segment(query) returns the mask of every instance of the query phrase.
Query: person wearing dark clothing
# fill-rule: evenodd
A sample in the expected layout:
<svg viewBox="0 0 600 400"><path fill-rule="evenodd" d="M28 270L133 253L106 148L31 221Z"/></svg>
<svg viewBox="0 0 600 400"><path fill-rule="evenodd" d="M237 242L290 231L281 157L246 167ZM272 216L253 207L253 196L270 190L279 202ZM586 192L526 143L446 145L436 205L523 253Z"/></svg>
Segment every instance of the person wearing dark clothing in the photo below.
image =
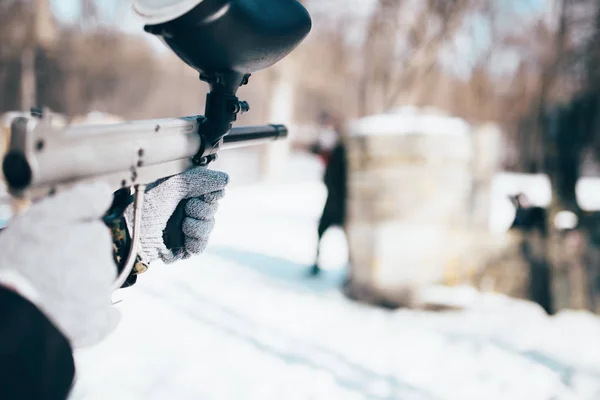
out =
<svg viewBox="0 0 600 400"><path fill-rule="evenodd" d="M346 210L347 184L347 169L346 150L344 144L339 142L332 151L325 170L324 181L328 194L325 206L320 220L318 229L319 239L330 226L343 226L345 222Z"/></svg>
<svg viewBox="0 0 600 400"><path fill-rule="evenodd" d="M310 275L315 276L321 272L318 262L320 249L321 240L324 234L330 227L337 226L343 227L345 223L347 203L347 159L346 148L343 141L340 137L340 130L339 127L336 131L338 138L334 147L329 151L318 146L313 147L313 152L317 153L326 163L325 171L323 180L327 190L327 198L319 223L317 231L318 235L317 253L316 260L310 271Z"/></svg>
<svg viewBox="0 0 600 400"><path fill-rule="evenodd" d="M526 232L530 232L534 230L537 230L544 235L546 234L546 210L541 207L531 205L527 197L522 193L520 193L515 196L511 196L510 199L516 210L516 214L510 229L517 229Z"/></svg>
<svg viewBox="0 0 600 400"><path fill-rule="evenodd" d="M551 314L553 310L551 287L551 271L539 242L533 235L526 235L521 242L521 252L523 256L527 261L529 265L529 274L528 297L531 300L541 305L548 314ZM511 196L510 199L516 209L515 217L510 229L520 231L529 234L538 233L538 238L543 240L547 235L547 213L545 209L541 207L531 205L528 199L522 192L515 196Z"/></svg>
<svg viewBox="0 0 600 400"><path fill-rule="evenodd" d="M36 399L59 400L66 399L71 389L75 373L75 367L70 344L67 338L35 305L15 291L5 286L0 285L0 317L3 327L0 331L0 398L5 399L38 400Z"/></svg>

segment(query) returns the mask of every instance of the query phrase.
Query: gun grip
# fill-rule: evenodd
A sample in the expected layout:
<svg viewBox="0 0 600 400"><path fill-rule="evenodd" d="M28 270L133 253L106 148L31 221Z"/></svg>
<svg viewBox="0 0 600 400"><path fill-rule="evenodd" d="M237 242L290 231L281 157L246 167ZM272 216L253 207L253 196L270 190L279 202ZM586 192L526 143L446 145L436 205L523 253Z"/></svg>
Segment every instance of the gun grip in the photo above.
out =
<svg viewBox="0 0 600 400"><path fill-rule="evenodd" d="M130 188L123 188L116 191L113 196L113 200L112 204L108 210L103 217L103 220L106 225L110 227L115 221L119 221L124 215L126 209L129 205L133 203L133 197L130 192Z"/></svg>

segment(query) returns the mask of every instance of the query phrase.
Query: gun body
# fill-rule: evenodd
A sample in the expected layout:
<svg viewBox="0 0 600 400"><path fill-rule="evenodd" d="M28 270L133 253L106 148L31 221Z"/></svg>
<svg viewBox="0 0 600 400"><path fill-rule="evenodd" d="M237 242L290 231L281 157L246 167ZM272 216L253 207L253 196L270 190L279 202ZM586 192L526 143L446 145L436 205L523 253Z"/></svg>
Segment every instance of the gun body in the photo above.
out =
<svg viewBox="0 0 600 400"><path fill-rule="evenodd" d="M309 33L312 23L307 10L296 0L178 0L165 3L147 0L134 0L134 8L147 20L146 31L159 37L185 62L199 72L199 78L209 84L204 116L138 121L112 125L74 126L57 129L45 118L16 118L11 127L11 144L2 166L10 194L16 199L37 200L74 183L101 180L108 182L115 192L115 201L103 220L109 221L122 213L129 201L125 188L133 188L134 222L129 254L113 287L117 289L124 283L134 265L139 244L139 229L146 186L159 179L171 176L198 165L206 165L216 158L217 151L229 148L256 144L287 137L287 128L278 125L232 128L238 114L249 111L249 104L236 98L238 88L247 84L251 74L274 64L291 52Z"/></svg>
<svg viewBox="0 0 600 400"><path fill-rule="evenodd" d="M202 159L205 153L258 144L287 137L287 129L280 125L271 125L233 128L216 147L201 135L199 128L205 117L199 116L136 121L120 124L81 126L72 126L60 129L51 126L46 121L33 118L18 118L12 123L10 147L3 163L3 170L10 194L15 197L35 200L63 187L79 182L102 180L108 183L116 190L138 184L148 184L162 178L174 175L197 165L194 160Z"/></svg>

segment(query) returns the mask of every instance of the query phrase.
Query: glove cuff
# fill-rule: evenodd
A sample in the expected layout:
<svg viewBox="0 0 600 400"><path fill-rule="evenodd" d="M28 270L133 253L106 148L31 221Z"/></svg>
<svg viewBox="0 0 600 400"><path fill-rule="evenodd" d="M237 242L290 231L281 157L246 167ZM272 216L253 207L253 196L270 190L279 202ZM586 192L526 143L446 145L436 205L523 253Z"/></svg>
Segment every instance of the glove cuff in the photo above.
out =
<svg viewBox="0 0 600 400"><path fill-rule="evenodd" d="M30 281L18 272L15 270L6 269L8 270L0 270L0 285L5 287L14 291L32 303L37 305L39 301L40 296L38 292Z"/></svg>

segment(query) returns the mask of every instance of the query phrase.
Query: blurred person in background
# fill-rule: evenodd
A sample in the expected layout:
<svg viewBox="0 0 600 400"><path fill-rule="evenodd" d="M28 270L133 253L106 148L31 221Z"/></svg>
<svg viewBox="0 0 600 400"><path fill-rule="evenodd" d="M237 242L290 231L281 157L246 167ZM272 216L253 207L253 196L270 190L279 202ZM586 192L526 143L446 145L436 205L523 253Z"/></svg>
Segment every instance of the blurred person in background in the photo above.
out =
<svg viewBox="0 0 600 400"><path fill-rule="evenodd" d="M544 208L532 205L528 197L523 193L519 193L513 196L509 196L509 199L515 208L515 216L510 229L514 229L529 232L536 229L541 233L545 235L546 231L546 211Z"/></svg>
<svg viewBox="0 0 600 400"><path fill-rule="evenodd" d="M527 262L529 266L528 298L542 306L547 313L551 314L553 310L551 287L551 271L545 257L544 239L547 237L547 211L543 208L532 204L527 196L523 193L519 193L509 198L516 210L514 219L510 229L522 232L525 238L521 242L521 253Z"/></svg>
<svg viewBox="0 0 600 400"><path fill-rule="evenodd" d="M347 190L347 160L346 147L344 141L344 125L341 118L327 113L322 113L320 120L321 131L316 142L311 148L311 152L318 155L325 165L325 170L323 181L327 190L327 199L317 228L318 238L315 262L310 269L309 276L317 276L322 272L319 263L321 240L325 232L331 227L335 226L344 227L346 216Z"/></svg>
<svg viewBox="0 0 600 400"><path fill-rule="evenodd" d="M99 183L78 185L34 204L22 214L15 216L0 235L0 399L67 399L76 376L72 349L92 346L102 341L117 328L121 317L112 302L112 292L120 262L117 248L124 242L123 237L115 237L115 227L107 227L102 219L113 202L113 193L108 185ZM157 181L148 188L142 214L140 245L137 265L145 266L155 261L170 263L203 252L214 224L214 216L228 180L228 174L203 168L195 168L178 175ZM121 226L128 226L132 211L126 210ZM129 236L127 227L121 235ZM138 269L132 275L144 272Z"/></svg>

